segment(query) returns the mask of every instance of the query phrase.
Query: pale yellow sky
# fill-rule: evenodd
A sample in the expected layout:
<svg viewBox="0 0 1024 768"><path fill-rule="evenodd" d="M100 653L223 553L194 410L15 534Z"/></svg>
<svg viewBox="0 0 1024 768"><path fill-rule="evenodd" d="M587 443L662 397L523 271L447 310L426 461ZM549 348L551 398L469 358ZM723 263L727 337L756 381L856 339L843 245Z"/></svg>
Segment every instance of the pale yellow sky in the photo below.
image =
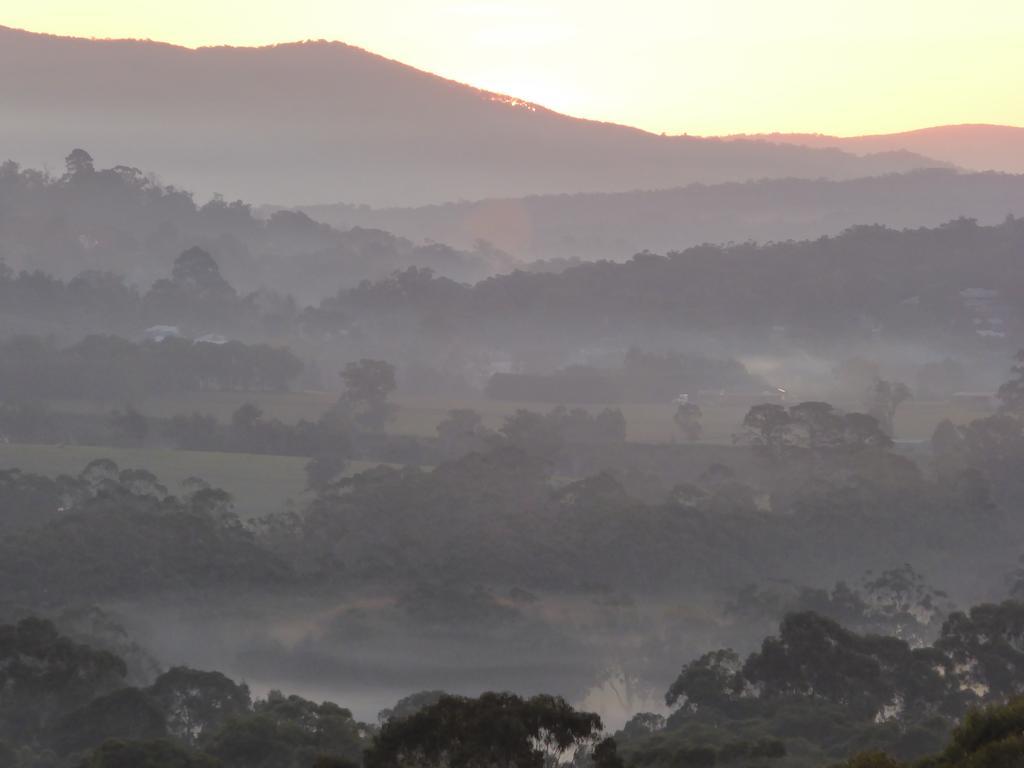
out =
<svg viewBox="0 0 1024 768"><path fill-rule="evenodd" d="M0 9L0 24L66 35L149 38L191 46L218 44L251 45L320 38L344 41L450 78L524 98L572 115L635 125L656 132L706 134L776 131L800 131L848 134L887 132L948 123L982 122L1024 125L1024 0L527 0L174 0L7 0Z"/></svg>

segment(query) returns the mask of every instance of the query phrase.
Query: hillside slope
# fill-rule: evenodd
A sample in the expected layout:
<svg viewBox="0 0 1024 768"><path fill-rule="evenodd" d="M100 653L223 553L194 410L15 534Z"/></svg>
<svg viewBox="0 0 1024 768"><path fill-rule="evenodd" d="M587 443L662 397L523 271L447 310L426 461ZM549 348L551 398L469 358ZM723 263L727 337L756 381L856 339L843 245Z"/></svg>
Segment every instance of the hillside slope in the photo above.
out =
<svg viewBox="0 0 1024 768"><path fill-rule="evenodd" d="M100 41L42 35L0 27L0 99L5 115L0 124L0 154L34 165L48 163L54 170L71 147L84 147L102 164L113 159L157 172L164 180L206 194L216 191L254 201L287 204L340 201L381 205L412 205L452 200L562 192L619 191L781 176L848 178L936 165L934 161L904 152L862 158L836 150L690 137L662 137L626 127L581 120L446 80L341 43L309 42L258 48L186 48L146 41Z"/></svg>
<svg viewBox="0 0 1024 768"><path fill-rule="evenodd" d="M563 258L623 260L644 249L663 253L707 242L779 241L832 235L857 224L879 224L897 228L934 226L959 217L970 217L989 224L999 223L1009 214L1024 216L1024 175L989 173L975 174L936 169L845 181L782 179L712 185L699 184L673 189L624 193L533 196L411 208L374 209L363 206L310 206L303 209L309 216L342 228L357 226L385 229L417 242L430 240L467 248L483 239L522 260Z"/></svg>

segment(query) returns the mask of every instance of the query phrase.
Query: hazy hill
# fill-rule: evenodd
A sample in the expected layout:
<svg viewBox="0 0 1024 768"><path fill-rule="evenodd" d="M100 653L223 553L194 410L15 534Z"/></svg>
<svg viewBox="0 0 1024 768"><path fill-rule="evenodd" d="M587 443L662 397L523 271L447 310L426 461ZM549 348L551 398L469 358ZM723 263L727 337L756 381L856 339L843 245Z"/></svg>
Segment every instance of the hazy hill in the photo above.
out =
<svg viewBox="0 0 1024 768"><path fill-rule="evenodd" d="M230 282L243 293L264 288L309 302L335 292L341 286L354 286L362 280L384 279L395 270L416 266L462 281L475 281L509 267L505 255L484 249L462 252L439 243L417 245L383 231L358 227L342 232L294 211L280 211L268 217L254 216L247 204L216 199L197 206L190 193L156 184L140 171L122 166L100 170L91 164L58 179L10 161L0 163L0 276L6 269L40 271L68 280L82 273L114 272L143 287L168 274L178 254L196 245L211 253Z"/></svg>
<svg viewBox="0 0 1024 768"><path fill-rule="evenodd" d="M0 124L0 153L30 164L57 167L70 146L86 146L100 164L117 160L159 173L166 181L205 193L216 191L250 200L292 204L328 201L401 205L555 192L616 191L779 176L848 178L936 165L934 161L903 152L861 158L838 150L689 137L664 137L621 126L570 118L542 108L452 82L341 43L309 42L258 48L186 48L146 41L98 41L37 34L0 27L0 99L5 115Z"/></svg>
<svg viewBox="0 0 1024 768"><path fill-rule="evenodd" d="M898 133L849 137L840 137L817 134L770 134L728 137L739 140L759 139L771 142L822 148L835 148L858 153L905 151L923 154L968 169L983 171L992 170L1024 174L1024 127L983 124L965 124L934 127Z"/></svg>
<svg viewBox="0 0 1024 768"><path fill-rule="evenodd" d="M713 185L694 185L673 189L624 193L537 196L410 208L374 209L363 206L313 206L302 209L310 216L343 228L358 226L385 229L415 241L430 240L467 248L480 238L521 259L577 258L622 260L642 250L667 251L707 242L780 241L834 234L857 224L880 224L896 228L934 226L960 216L974 217L983 223L999 223L1007 214L1024 215L1024 175L989 173L972 174L932 168L910 173L843 181L784 179Z"/></svg>
<svg viewBox="0 0 1024 768"><path fill-rule="evenodd" d="M853 227L836 236L768 244L702 245L665 254L642 253L623 263L604 261L573 266L557 274L514 272L465 286L412 271L342 292L327 304L351 317L403 318L412 333L427 327L458 329L461 349L484 344L488 350L513 350L512 359L536 358L538 349L559 351L565 360L575 353L635 345L650 347L713 342L707 349L728 350L731 356L767 356L796 348L835 359L848 344L902 344L904 353L939 359L955 350L976 356L994 351L1007 361L1024 333L1024 275L1019 258L1024 249L1024 219L1008 218L996 226L982 226L968 219L958 219L937 227L899 230L867 225Z"/></svg>

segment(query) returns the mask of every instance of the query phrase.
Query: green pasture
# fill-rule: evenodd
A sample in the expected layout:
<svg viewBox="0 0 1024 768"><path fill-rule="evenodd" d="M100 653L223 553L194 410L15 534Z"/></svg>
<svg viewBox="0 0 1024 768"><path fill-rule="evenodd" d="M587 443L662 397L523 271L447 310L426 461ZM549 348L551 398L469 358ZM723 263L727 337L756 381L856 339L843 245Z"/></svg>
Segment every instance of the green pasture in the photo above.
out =
<svg viewBox="0 0 1024 768"><path fill-rule="evenodd" d="M335 403L339 394L334 392L301 391L279 393L195 392L163 397L153 397L133 405L149 416L168 416L195 411L212 414L222 421L229 421L232 411L249 401L262 409L266 415L292 424L302 419L315 420ZM480 411L487 426L497 429L505 418L519 408L541 411L551 410L551 404L502 402L479 398L456 399L398 397L396 416L388 430L393 433L433 437L438 424L451 409L466 408ZM900 406L896 419L896 438L903 440L927 440L939 422L946 418L960 424L988 414L984 410L946 402L909 401ZM678 436L672 418L675 408L672 404L627 404L609 406L620 408L626 418L628 439L637 442L659 443L677 440ZM737 404L702 404L705 442L728 445L738 430L749 406ZM72 401L52 403L56 410L106 411L124 404ZM860 409L857 403L837 404L849 410ZM587 410L598 410L604 406L587 405Z"/></svg>
<svg viewBox="0 0 1024 768"><path fill-rule="evenodd" d="M66 446L15 444L0 444L0 469L18 468L28 472L51 476L78 474L91 460L108 457L122 468L142 468L154 473L172 493L180 493L182 481L190 477L199 477L233 495L237 512L244 517L258 517L284 509L290 500L300 503L304 500L305 477L304 470L306 459L297 457L160 449L129 449L91 446ZM373 465L365 463L354 463L349 471L356 473Z"/></svg>

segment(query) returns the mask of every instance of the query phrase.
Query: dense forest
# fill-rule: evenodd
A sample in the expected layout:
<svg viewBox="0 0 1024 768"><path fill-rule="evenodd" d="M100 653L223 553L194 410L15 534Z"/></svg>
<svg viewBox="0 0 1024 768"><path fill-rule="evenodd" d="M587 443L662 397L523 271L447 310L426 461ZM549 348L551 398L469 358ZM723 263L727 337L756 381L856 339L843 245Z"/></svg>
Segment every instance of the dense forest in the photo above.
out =
<svg viewBox="0 0 1024 768"><path fill-rule="evenodd" d="M637 326L683 328L694 331L727 334L738 330L765 338L776 328L800 341L837 343L851 336L879 335L896 340L953 341L959 338L978 344L978 330L1014 335L1020 322L1018 257L1024 240L1024 224L1010 217L1001 225L985 227L963 218L932 229L897 231L875 226L855 227L836 237L762 245L702 246L663 255L641 252L625 263L602 262L573 266L559 274L518 272L487 279L471 287L461 287L448 280L412 271L341 293L336 306L395 314L396 310L441 316L434 322L465 320L478 330L487 309L504 324L534 322L579 333L587 326L595 336L613 331L624 335ZM971 289L979 290L991 306L991 318L979 312ZM998 328L980 327L976 320L995 322Z"/></svg>

